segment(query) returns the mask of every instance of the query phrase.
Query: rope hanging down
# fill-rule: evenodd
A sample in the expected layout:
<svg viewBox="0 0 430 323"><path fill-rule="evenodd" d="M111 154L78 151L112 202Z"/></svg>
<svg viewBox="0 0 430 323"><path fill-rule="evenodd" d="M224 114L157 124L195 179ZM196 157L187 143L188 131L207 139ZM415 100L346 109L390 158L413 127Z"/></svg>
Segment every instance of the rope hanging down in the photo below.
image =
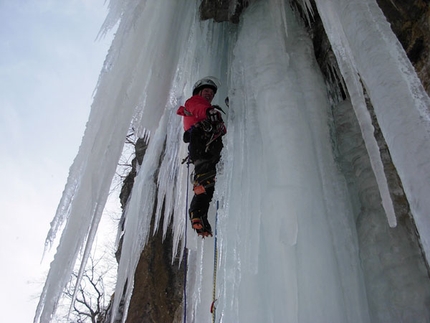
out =
<svg viewBox="0 0 430 323"><path fill-rule="evenodd" d="M216 317L216 306L215 304L217 300L216 297L216 289L217 269L218 265L217 264L218 257L217 238L217 227L218 217L219 201L217 201L216 206L215 226L214 237L214 260L213 281L213 299L210 310L212 314L212 322L215 323Z"/></svg>
<svg viewBox="0 0 430 323"><path fill-rule="evenodd" d="M189 166L190 162L189 160L189 156L185 159L187 159L187 182L186 195L185 216L185 222L184 243L184 252L183 256L184 262L184 281L183 300L184 298L183 305L183 323L186 323L187 319L187 287L188 257L187 240L188 212L187 214L188 203L189 193L188 195L189 187Z"/></svg>

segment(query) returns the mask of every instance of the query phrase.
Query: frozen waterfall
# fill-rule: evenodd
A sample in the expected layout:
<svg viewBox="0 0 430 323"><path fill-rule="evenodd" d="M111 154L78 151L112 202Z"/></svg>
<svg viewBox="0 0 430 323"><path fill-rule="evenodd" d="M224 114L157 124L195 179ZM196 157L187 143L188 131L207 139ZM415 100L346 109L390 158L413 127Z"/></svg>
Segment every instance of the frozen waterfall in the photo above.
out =
<svg viewBox="0 0 430 323"><path fill-rule="evenodd" d="M204 75L215 75L223 83L213 103L222 105L228 95L230 102L226 117L227 129L209 221L215 223L215 200L219 201L218 220L218 237L217 322L371 322L373 318L368 299L369 278L362 271L359 240L348 186L334 155L330 126L332 122L331 109L324 80L314 56L312 41L287 2L281 0L253 1L243 14L239 26L226 23L199 22L196 1L129 1L111 0L105 28L110 28L119 21L118 29L102 70L86 131L78 154L71 168L68 181L47 239L51 244L62 225L64 230L39 303L34 322L49 322L79 253L89 254L128 129L132 126L139 134L149 136L150 142L138 173L125 216L124 238L115 295L122 295L125 286L126 309L133 290L134 272L148 237L151 218L157 219L156 226L166 232L169 222L173 223L175 252L183 254L186 211L187 168L179 163L186 155L186 146L182 141L182 124L175 111L190 95L193 82ZM371 126L362 91L363 84L372 102L405 189L428 259L430 255L430 200L426 196L430 190L430 101L406 56L374 0L317 0L316 4L350 96L343 106L356 112L390 226L395 227L396 222ZM199 239L189 227L187 232L188 266L187 316L189 322L206 322L210 320L209 309L212 301L213 239ZM430 313L418 301L417 310L409 317L430 320ZM391 322L403 322L388 304L383 315ZM164 209L159 205L154 209L156 199L165 201ZM118 309L120 298L115 296L113 310ZM372 297L372 301L386 302L382 296Z"/></svg>

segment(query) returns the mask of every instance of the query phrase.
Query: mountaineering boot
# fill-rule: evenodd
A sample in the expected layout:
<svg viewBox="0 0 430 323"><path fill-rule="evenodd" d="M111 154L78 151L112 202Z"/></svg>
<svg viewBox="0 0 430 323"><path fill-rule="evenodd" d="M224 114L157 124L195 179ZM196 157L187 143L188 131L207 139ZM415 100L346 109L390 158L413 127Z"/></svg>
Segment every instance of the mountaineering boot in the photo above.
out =
<svg viewBox="0 0 430 323"><path fill-rule="evenodd" d="M191 218L192 228L196 231L199 236L205 237L212 236L212 231L206 215L205 215L201 217L193 217ZM191 216L193 216L192 213Z"/></svg>
<svg viewBox="0 0 430 323"><path fill-rule="evenodd" d="M196 230L202 230L203 228L203 224L200 218L194 218L191 220L192 224L192 228Z"/></svg>
<svg viewBox="0 0 430 323"><path fill-rule="evenodd" d="M209 224L206 219L200 218L194 218L191 220L193 229L195 229L195 230L199 236L206 237L212 236L212 233L211 228Z"/></svg>

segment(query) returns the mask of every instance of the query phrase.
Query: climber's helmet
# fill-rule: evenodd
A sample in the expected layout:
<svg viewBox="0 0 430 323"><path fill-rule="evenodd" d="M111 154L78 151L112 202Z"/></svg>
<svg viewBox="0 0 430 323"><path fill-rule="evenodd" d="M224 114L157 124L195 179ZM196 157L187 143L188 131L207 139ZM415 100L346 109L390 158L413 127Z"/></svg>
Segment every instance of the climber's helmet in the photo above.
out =
<svg viewBox="0 0 430 323"><path fill-rule="evenodd" d="M193 89L193 95L195 95L205 88L211 88L214 92L214 96L216 93L219 85L219 81L214 77L209 76L199 80L194 84Z"/></svg>

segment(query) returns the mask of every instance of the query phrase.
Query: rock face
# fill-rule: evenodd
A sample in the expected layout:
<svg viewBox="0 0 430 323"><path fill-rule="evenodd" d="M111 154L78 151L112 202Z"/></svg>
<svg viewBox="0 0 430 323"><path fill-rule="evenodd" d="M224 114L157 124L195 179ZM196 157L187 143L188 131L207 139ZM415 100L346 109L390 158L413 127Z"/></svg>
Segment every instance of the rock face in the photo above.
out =
<svg viewBox="0 0 430 323"><path fill-rule="evenodd" d="M153 236L149 240L140 258L135 274L135 284L126 323L148 322L181 322L182 314L182 301L184 274L183 263L179 267L177 259L172 265L172 232L169 228L166 239L163 241L161 229Z"/></svg>
<svg viewBox="0 0 430 323"><path fill-rule="evenodd" d="M235 1L229 0L202 0L199 10L200 12L200 19L203 20L212 19L217 22L229 21L233 23L238 23L240 15L244 9L248 6L249 0L239 0Z"/></svg>
<svg viewBox="0 0 430 323"><path fill-rule="evenodd" d="M379 144L395 207L399 225L394 229L389 228L381 207L376 185L355 117L344 103L333 107L335 138L337 145L339 164L347 179L355 209L360 248L360 253L365 274L371 315L374 322L386 322L385 318L379 315L385 311L383 307L395 304L405 304L405 300L410 299L410 311L421 310L424 299L430 295L430 289L428 265L421 252L419 239L413 219L410 214L408 203L377 122L374 116L375 135ZM135 285L127 319L127 323L154 322L181 322L183 279L183 268L171 263L172 241L170 231L164 242L160 232L151 237L141 257L135 276ZM430 93L430 62L429 57L430 47L430 17L429 0L404 1L400 0L376 0L380 6L411 60L427 92ZM311 25L304 19L313 40L316 58L328 83L334 84L341 76L332 74L337 64L323 27L315 9L315 15ZM217 22L228 21L235 23L239 22L241 12L247 8L248 0L202 0L200 7L201 20L212 19ZM124 194L121 199L125 203L133 185L134 173L124 185ZM371 300L380 298L381 293L387 295L387 304L377 304ZM339 103L347 97L340 86L336 99ZM415 291L413 297L404 292L406 284ZM410 272L409 277L398 278L399 272ZM300 10L300 1L292 0L292 4ZM379 265L380 257L391 260ZM405 262L404 254L408 254L408 258ZM372 108L369 103L369 110L372 115ZM378 285L370 283L378 280ZM401 314L407 318L408 313Z"/></svg>
<svg viewBox="0 0 430 323"><path fill-rule="evenodd" d="M403 46L410 60L414 66L427 92L430 93L430 61L429 57L430 49L430 17L429 0L423 0L405 1L397 0L377 0L378 4L384 13L394 32Z"/></svg>

